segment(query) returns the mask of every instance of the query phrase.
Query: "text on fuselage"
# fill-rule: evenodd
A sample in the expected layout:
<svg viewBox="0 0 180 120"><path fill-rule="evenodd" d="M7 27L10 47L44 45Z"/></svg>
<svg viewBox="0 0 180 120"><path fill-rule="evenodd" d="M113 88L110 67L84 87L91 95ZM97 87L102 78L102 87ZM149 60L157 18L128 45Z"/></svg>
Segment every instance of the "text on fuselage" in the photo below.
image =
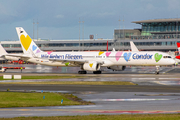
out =
<svg viewBox="0 0 180 120"><path fill-rule="evenodd" d="M135 53L134 55L133 53L133 57L132 55L133 59L152 59L152 56L154 56L146 53L147 54L143 54L145 55Z"/></svg>
<svg viewBox="0 0 180 120"><path fill-rule="evenodd" d="M53 54L47 55L49 54L41 54L41 58L51 58L64 59L76 59L74 60L79 59L83 59L82 56L83 55L73 55L69 54L63 55Z"/></svg>

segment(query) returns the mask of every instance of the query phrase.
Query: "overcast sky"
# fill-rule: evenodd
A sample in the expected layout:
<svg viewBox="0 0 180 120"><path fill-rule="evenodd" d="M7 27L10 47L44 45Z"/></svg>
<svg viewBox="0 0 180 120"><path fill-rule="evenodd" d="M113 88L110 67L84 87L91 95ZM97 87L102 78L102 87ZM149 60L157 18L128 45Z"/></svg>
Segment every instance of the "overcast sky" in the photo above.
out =
<svg viewBox="0 0 180 120"><path fill-rule="evenodd" d="M18 37L16 33L15 27L23 27L29 35L33 38L33 18L35 23L39 22L38 27L38 37L44 39L62 40L69 39L79 39L79 19L84 22L84 39L88 39L91 34L95 36L95 38L107 38L112 39L113 37L114 29L119 29L119 19L123 20L124 17L124 28L127 29L140 28L140 26L130 22L136 21L152 19L175 18L180 17L180 0L0 0L0 40L18 40ZM34 38L37 38L37 24L34 24ZM83 25L81 22L80 27L80 38L82 39L83 34L82 33ZM121 20L120 24L120 28L123 29L123 23Z"/></svg>

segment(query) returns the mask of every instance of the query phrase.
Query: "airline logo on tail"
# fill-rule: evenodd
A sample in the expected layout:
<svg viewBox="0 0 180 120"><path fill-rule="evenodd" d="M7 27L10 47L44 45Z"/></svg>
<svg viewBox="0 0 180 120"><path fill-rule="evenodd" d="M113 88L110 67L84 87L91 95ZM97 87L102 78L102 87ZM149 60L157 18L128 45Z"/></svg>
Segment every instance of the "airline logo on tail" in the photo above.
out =
<svg viewBox="0 0 180 120"><path fill-rule="evenodd" d="M26 37L22 34L20 37L21 45L22 43L23 48L27 51L32 41L32 40L29 36L28 34Z"/></svg>
<svg viewBox="0 0 180 120"><path fill-rule="evenodd" d="M180 55L180 43L178 42L177 41L177 45L179 53Z"/></svg>
<svg viewBox="0 0 180 120"><path fill-rule="evenodd" d="M180 43L178 41L177 44L179 55L175 57L178 59L180 59Z"/></svg>
<svg viewBox="0 0 180 120"><path fill-rule="evenodd" d="M37 53L41 52L41 51L31 38L29 36L22 27L17 27L16 30L21 43L22 48L24 53L26 53L33 54L33 55Z"/></svg>

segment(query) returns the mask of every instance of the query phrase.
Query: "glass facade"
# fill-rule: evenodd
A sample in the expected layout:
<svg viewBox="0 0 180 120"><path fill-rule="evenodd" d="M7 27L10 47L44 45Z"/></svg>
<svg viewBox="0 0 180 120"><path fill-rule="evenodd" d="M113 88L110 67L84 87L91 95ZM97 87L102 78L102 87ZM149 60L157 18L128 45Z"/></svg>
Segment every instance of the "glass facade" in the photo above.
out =
<svg viewBox="0 0 180 120"><path fill-rule="evenodd" d="M142 41L144 42L135 42L133 43L137 46L176 46L176 41L166 42L146 42ZM130 42L118 42L120 43L116 43L116 45L121 46L130 46ZM179 42L180 42L180 41L179 40Z"/></svg>
<svg viewBox="0 0 180 120"><path fill-rule="evenodd" d="M20 48L22 46L19 44L3 44L1 45L5 48Z"/></svg>
<svg viewBox="0 0 180 120"><path fill-rule="evenodd" d="M141 29L133 29L115 30L114 33L114 39L130 39L134 40L141 39L175 39L180 38L180 20L172 19L158 19L154 20L149 20L133 22L134 23L139 24L141 25Z"/></svg>
<svg viewBox="0 0 180 120"><path fill-rule="evenodd" d="M141 35L140 30L126 29L124 30L114 30L114 39L129 39L130 36L137 35Z"/></svg>
<svg viewBox="0 0 180 120"><path fill-rule="evenodd" d="M152 35L152 33L159 32L173 32L180 31L180 23L178 22L153 22L151 23L142 23L142 30L141 35Z"/></svg>
<svg viewBox="0 0 180 120"><path fill-rule="evenodd" d="M135 40L144 39L180 39L180 34L155 34L153 35L147 35L133 36L129 36L129 39Z"/></svg>

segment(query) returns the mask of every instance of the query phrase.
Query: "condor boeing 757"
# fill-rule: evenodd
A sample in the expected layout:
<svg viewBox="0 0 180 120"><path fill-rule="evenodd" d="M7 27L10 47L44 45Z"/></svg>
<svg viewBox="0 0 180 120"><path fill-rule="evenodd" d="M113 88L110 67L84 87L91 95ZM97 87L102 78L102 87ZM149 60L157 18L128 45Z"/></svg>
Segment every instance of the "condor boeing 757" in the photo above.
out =
<svg viewBox="0 0 180 120"><path fill-rule="evenodd" d="M44 52L40 50L40 49L30 37L22 27L17 27L16 30L21 43L22 48L24 53L24 55L19 55L13 56L16 57L20 57L20 59L31 62L43 65L54 66L59 66L76 67L80 67L81 69L82 70L77 73L82 74L86 74L86 71L93 71L94 74L101 74L101 67L106 67L110 69L118 71L123 70L128 66L156 66L156 74L159 74L159 66L166 65L171 65L175 64L175 61L167 54L163 52L153 51L155 52L147 51L139 51L137 50L133 52L134 51L110 51L90 52Z"/></svg>

